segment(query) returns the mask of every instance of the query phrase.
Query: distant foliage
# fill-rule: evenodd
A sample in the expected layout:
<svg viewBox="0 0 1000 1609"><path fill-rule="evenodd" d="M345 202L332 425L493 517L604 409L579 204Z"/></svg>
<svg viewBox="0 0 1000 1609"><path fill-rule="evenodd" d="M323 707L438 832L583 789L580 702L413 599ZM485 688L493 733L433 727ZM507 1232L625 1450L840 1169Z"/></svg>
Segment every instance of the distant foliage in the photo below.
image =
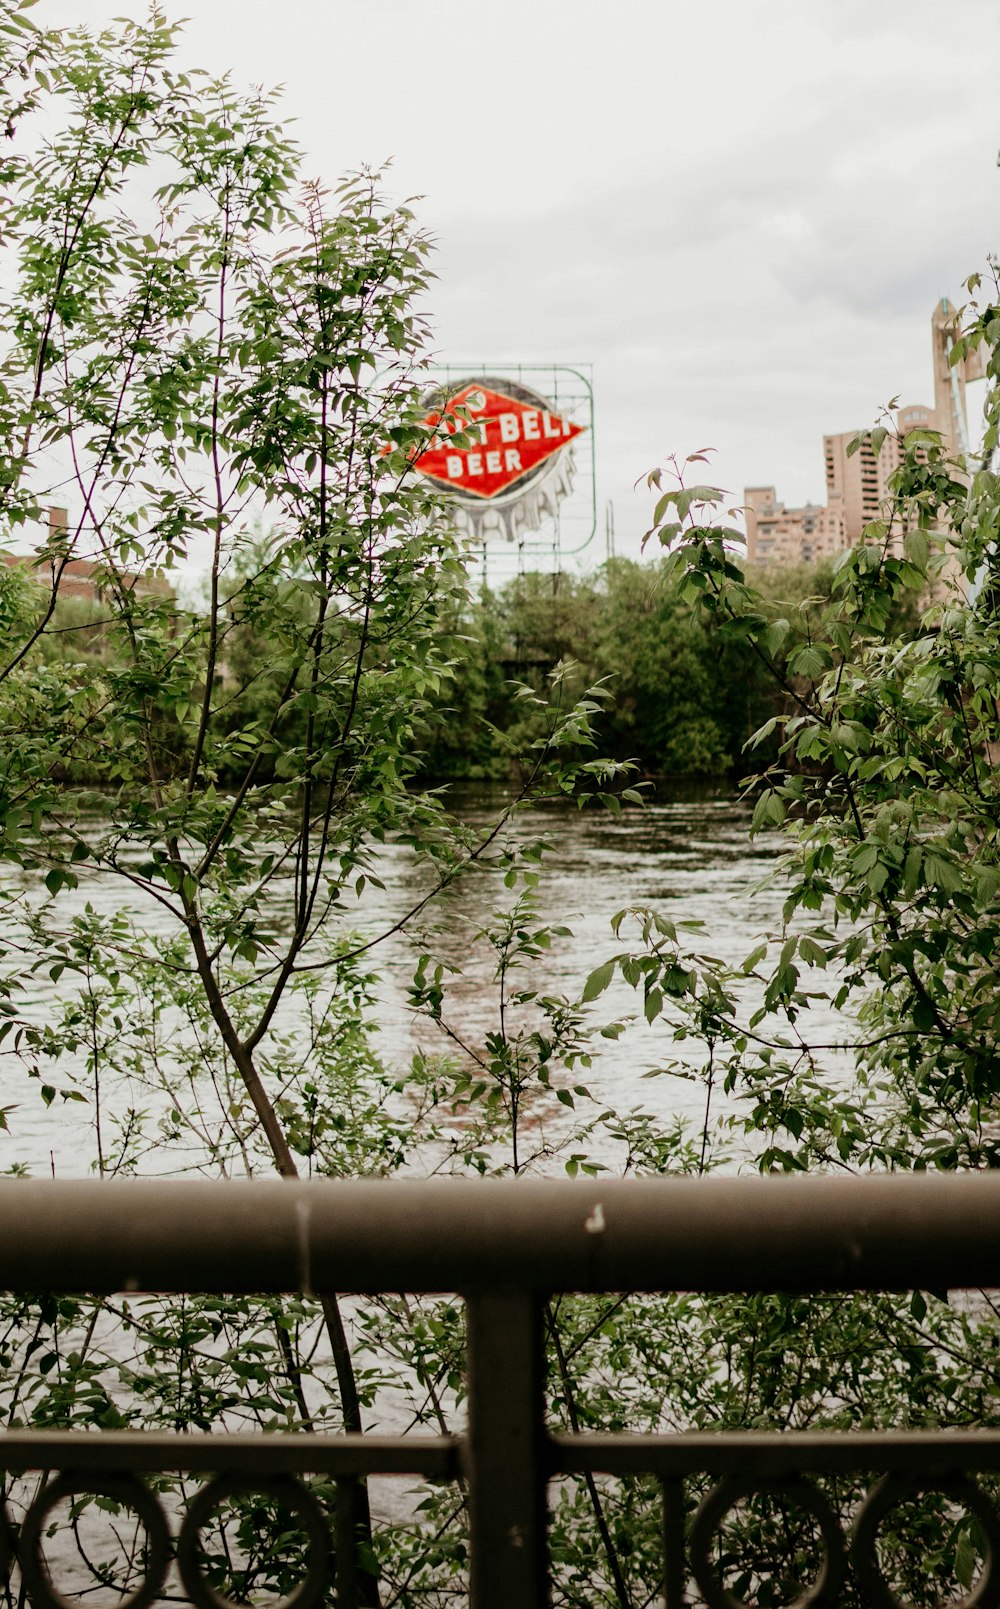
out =
<svg viewBox="0 0 1000 1609"><path fill-rule="evenodd" d="M425 767L437 776L507 776L525 738L540 730L518 688L540 693L557 667L567 692L600 682L608 696L595 728L602 749L618 761L632 760L649 777L709 777L744 771L743 751L748 739L769 717L785 709L787 695L743 640L695 606L670 561L643 562L616 558L589 576L526 573L496 592L484 591L455 623L454 678L449 697L454 719L429 735ZM829 564L750 571L747 583L759 587L773 618L786 621L782 657L808 639L814 616L829 599L832 576Z"/></svg>

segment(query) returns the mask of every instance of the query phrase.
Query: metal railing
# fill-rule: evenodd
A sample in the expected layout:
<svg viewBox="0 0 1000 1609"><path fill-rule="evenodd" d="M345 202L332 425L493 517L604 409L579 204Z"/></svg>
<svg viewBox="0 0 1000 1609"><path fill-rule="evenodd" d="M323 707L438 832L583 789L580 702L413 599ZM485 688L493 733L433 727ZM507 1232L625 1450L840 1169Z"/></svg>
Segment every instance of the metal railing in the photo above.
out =
<svg viewBox="0 0 1000 1609"><path fill-rule="evenodd" d="M973 1475L1000 1471L1000 1431L629 1435L553 1434L544 1421L543 1303L562 1292L778 1291L809 1292L1000 1287L1000 1177L982 1175L840 1179L657 1179L634 1181L398 1181L209 1183L4 1181L0 1186L0 1288L16 1292L269 1294L458 1292L467 1304L467 1429L465 1436L244 1435L10 1431L0 1436L0 1469L52 1472L15 1538L6 1518L0 1526L0 1569L16 1554L35 1609L66 1609L45 1568L42 1539L53 1507L70 1493L100 1493L135 1510L146 1529L145 1576L128 1609L144 1609L158 1597L174 1555L186 1593L199 1609L225 1609L201 1570L199 1534L210 1514L236 1492L279 1496L295 1511L308 1543L305 1577L285 1602L286 1609L312 1609L334 1590L338 1609L352 1609L359 1599L351 1495L358 1477L395 1472L463 1482L468 1502L472 1609L540 1609L549 1601L545 1495L551 1479L584 1473L656 1476L663 1492L664 1604L680 1609L694 1585L712 1609L734 1609L713 1559L713 1541L727 1513L750 1493L782 1494L813 1518L821 1539L822 1567L799 1603L832 1604L844 1582L848 1556L861 1592L876 1605L896 1604L878 1563L877 1529L891 1508L919 1491L937 1491L976 1518L985 1540L983 1568L970 1605L1000 1600L1000 1521ZM141 1476L166 1471L207 1475L172 1540L165 1510ZM810 1474L879 1474L853 1518L850 1539ZM324 1475L336 1483L331 1552L328 1519L298 1475ZM717 1479L686 1532L684 1481L707 1472Z"/></svg>

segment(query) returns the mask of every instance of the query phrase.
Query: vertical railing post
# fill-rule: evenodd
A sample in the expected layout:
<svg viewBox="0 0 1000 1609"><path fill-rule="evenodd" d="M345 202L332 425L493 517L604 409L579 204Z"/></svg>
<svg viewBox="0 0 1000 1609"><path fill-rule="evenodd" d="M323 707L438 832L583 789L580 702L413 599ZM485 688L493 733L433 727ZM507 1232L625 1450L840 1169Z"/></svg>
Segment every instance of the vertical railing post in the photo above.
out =
<svg viewBox="0 0 1000 1609"><path fill-rule="evenodd" d="M664 1585L663 1598L665 1609L685 1609L685 1594L687 1577L686 1558L685 1496L683 1478L668 1478L662 1484L664 1551Z"/></svg>
<svg viewBox="0 0 1000 1609"><path fill-rule="evenodd" d="M337 1478L336 1485L335 1580L337 1609L358 1609L361 1602L357 1555L358 1539L358 1483L355 1477Z"/></svg>
<svg viewBox="0 0 1000 1609"><path fill-rule="evenodd" d="M497 1292L469 1294L467 1303L468 1428L465 1457L470 1519L470 1609L545 1609L549 1602L546 1524L547 1473L544 1446L544 1360L540 1304L530 1292Z"/></svg>

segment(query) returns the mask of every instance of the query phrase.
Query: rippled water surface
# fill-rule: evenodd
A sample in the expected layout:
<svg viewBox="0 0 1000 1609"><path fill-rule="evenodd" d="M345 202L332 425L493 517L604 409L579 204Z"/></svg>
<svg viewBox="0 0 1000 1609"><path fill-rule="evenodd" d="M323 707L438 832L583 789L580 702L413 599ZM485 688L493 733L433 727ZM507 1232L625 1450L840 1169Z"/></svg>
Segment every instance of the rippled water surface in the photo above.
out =
<svg viewBox="0 0 1000 1609"><path fill-rule="evenodd" d="M573 803L546 806L521 817L519 831L542 834L549 845L540 890L541 920L566 924L571 933L521 971L524 986L573 997L590 971L619 947L609 926L615 913L628 906L652 907L676 921L701 922L702 931L689 937L692 946L729 962L743 959L761 932L778 927L782 890L773 886L754 894L781 849L777 837L748 838L749 812L727 791L691 788L616 817L602 811L579 811ZM492 910L506 896L497 879L474 872L419 918L439 956L462 970L451 984L446 1012L469 1044L480 1043L497 1023L498 989L493 977L496 957L478 934L490 925ZM0 1135L0 1168L17 1163L65 1176L87 1172L94 1149L90 1108L78 1104L42 1106L37 1089L6 1057L4 1104L16 1102L8 1134ZM643 1074L671 1052L665 1027L640 1021L617 1041L600 1040L601 1057L585 1078L598 1097L623 1110L640 1105L662 1117L681 1112L696 1120L705 1099L699 1085L675 1078L643 1079ZM447 1048L431 1024L414 1017L407 1007L406 987L413 973L414 954L408 938L396 933L379 946L372 958L380 973L378 1017L380 1048L388 1064L404 1068L416 1047L433 1053ZM368 937L388 930L420 899L427 882L406 847L390 845L380 853L381 890L371 887L343 922ZM87 903L107 913L124 907L121 882L98 875L64 898L67 916ZM455 811L474 827L487 828L503 805L502 792L466 787L454 792ZM593 1007L599 1021L642 1010L633 992L618 981ZM69 978L57 984L40 975L30 1010L42 1019ZM164 917L155 905L134 912L150 932L164 932ZM58 1083L60 1068L45 1075Z"/></svg>

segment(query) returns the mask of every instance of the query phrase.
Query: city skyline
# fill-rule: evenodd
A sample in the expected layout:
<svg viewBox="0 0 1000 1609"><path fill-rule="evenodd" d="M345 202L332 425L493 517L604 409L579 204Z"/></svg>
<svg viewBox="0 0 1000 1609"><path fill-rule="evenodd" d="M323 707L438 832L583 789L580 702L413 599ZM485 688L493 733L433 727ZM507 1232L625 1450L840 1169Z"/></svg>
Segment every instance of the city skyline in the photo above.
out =
<svg viewBox="0 0 1000 1609"><path fill-rule="evenodd" d="M886 419L882 442L875 450L864 426L823 435L826 503L791 507L778 498L775 484L746 486L744 498L748 560L789 564L827 558L860 541L866 525L882 516L891 494L890 477L903 460L903 441L913 430L937 432L949 459L972 453L975 446L974 412L985 373L982 348L967 352L954 363L951 348L960 331L959 313L945 297L936 304L930 320L934 406L910 401L892 408Z"/></svg>

